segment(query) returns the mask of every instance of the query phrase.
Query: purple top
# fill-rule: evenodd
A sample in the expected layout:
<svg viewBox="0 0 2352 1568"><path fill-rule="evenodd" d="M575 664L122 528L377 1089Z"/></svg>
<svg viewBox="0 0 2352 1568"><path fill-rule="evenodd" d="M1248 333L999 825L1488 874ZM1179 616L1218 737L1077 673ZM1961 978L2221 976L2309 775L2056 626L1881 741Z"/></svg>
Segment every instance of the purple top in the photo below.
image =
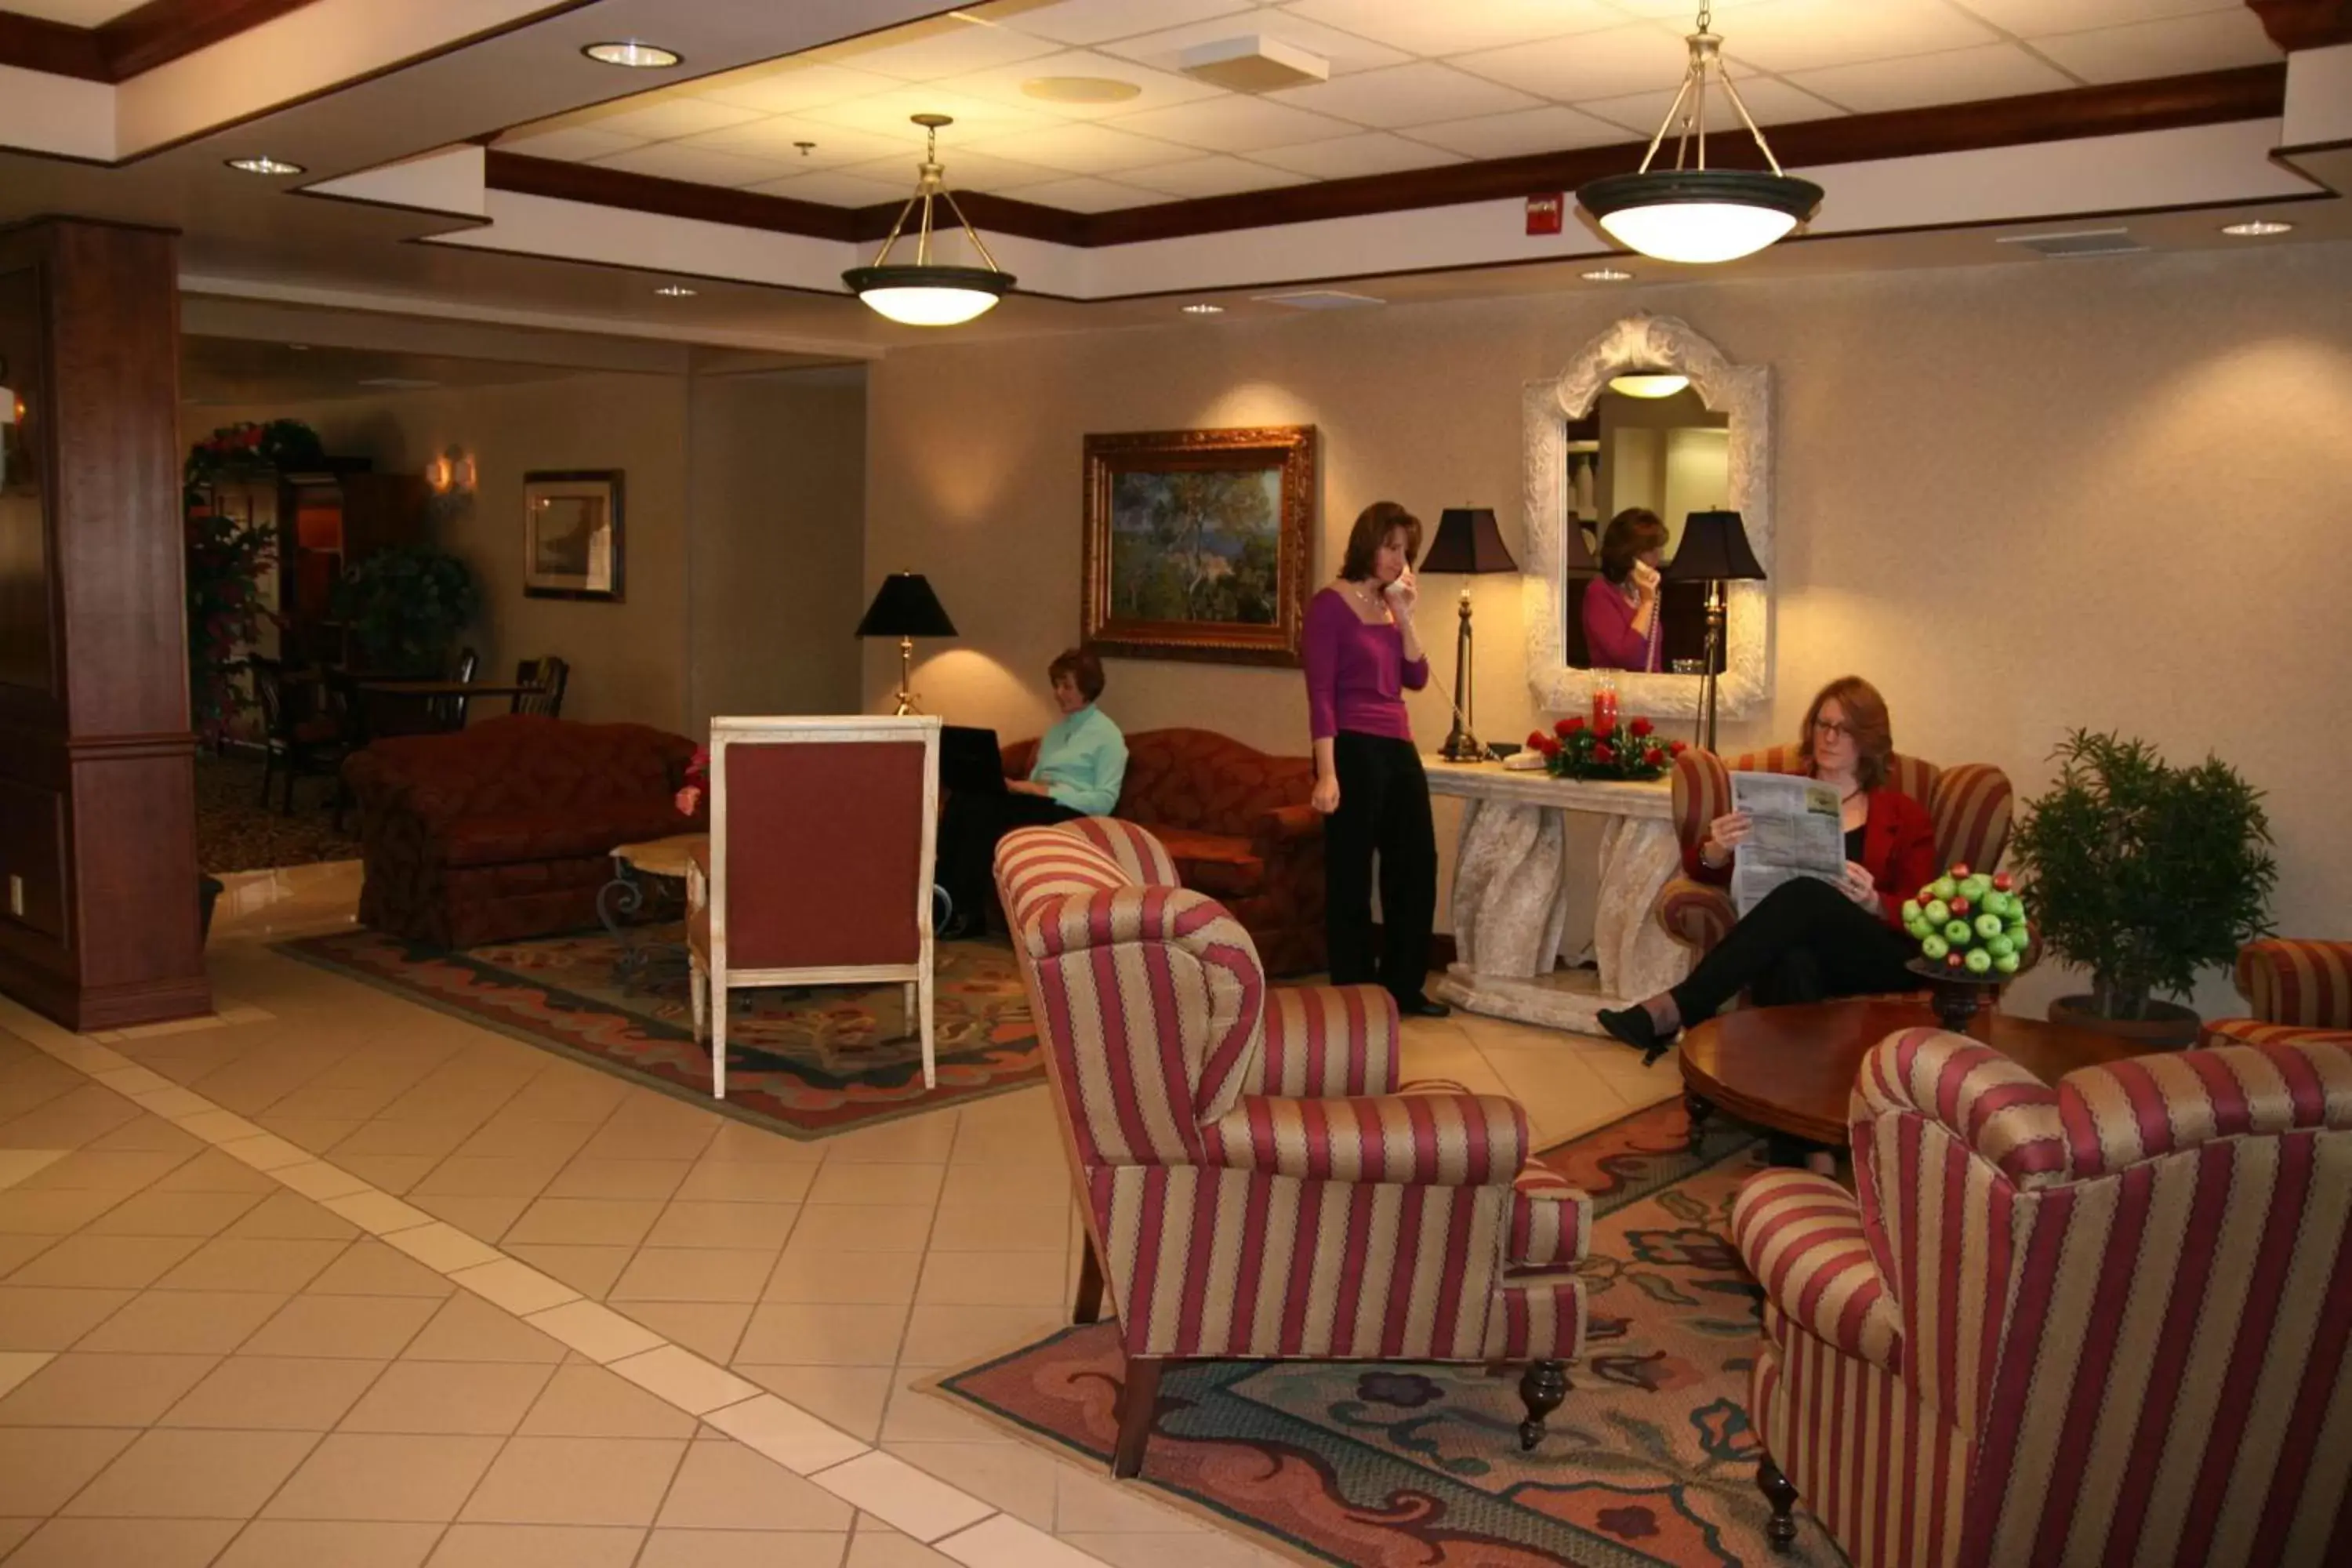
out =
<svg viewBox="0 0 2352 1568"><path fill-rule="evenodd" d="M1364 623L1340 591L1329 586L1316 594L1306 612L1303 655L1309 702L1311 739L1323 740L1341 731L1412 741L1410 719L1402 699L1402 689L1421 689L1427 682L1430 668L1426 658L1404 660L1402 632L1395 625Z"/></svg>
<svg viewBox="0 0 2352 1568"><path fill-rule="evenodd" d="M1647 634L1635 633L1633 624L1637 605L1628 601L1619 586L1598 575L1589 581L1582 598L1581 616L1591 668L1654 672L1661 670L1661 616L1654 612Z"/></svg>

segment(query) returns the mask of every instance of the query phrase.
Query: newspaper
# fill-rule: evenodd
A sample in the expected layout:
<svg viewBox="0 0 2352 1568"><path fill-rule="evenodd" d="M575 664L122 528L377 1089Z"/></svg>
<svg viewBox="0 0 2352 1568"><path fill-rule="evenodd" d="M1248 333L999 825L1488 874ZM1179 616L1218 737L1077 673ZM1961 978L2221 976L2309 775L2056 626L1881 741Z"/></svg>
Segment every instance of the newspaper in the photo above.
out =
<svg viewBox="0 0 2352 1568"><path fill-rule="evenodd" d="M1814 877L1835 883L1843 880L1846 862L1841 799L1837 789L1811 778L1773 773L1737 772L1730 774L1734 809L1749 815L1752 823L1748 836L1736 847L1731 888L1734 901L1742 918L1780 884L1798 877Z"/></svg>

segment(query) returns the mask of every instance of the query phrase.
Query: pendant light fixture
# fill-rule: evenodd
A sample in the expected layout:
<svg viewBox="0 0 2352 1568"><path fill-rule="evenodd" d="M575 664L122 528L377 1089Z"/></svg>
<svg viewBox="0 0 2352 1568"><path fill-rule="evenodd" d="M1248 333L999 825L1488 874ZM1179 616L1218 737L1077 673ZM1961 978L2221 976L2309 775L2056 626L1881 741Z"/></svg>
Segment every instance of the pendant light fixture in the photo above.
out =
<svg viewBox="0 0 2352 1568"><path fill-rule="evenodd" d="M950 326L971 321L993 307L1016 279L1000 268L945 186L936 148L937 130L953 122L950 116L923 112L909 118L926 130L927 148L915 194L902 210L872 265L845 271L844 281L868 307L893 321L914 326ZM984 267L937 264L930 259L934 199L943 200ZM912 264L890 264L890 252L919 210L916 255Z"/></svg>
<svg viewBox="0 0 2352 1568"><path fill-rule="evenodd" d="M1665 261L1704 264L1732 260L1759 251L1812 216L1825 193L1817 184L1785 174L1721 64L1721 37L1711 31L1711 6L1702 0L1695 32L1686 37L1690 60L1680 89L1637 172L1589 182L1577 192L1579 201L1608 234L1637 252ZM1710 77L1727 99L1769 164L1771 173L1706 167L1706 118ZM1653 171L1652 166L1670 129L1677 134L1675 167Z"/></svg>

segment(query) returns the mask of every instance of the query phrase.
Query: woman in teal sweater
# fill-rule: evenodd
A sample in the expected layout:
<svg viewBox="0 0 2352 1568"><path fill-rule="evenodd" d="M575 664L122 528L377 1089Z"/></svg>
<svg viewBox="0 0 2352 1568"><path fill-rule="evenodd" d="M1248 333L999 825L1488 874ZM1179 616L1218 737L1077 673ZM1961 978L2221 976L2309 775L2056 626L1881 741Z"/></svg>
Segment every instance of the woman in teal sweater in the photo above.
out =
<svg viewBox="0 0 2352 1568"><path fill-rule="evenodd" d="M1125 740L1117 724L1095 705L1106 684L1101 662L1089 649L1071 648L1059 655L1047 668L1055 700L1063 716L1040 740L1035 762L1025 780L1008 780L1003 795L965 793L950 795L941 818L937 851L937 876L950 908L939 934L950 940L982 932L991 891L993 856L999 839L1013 827L1110 814L1117 805L1129 758Z"/></svg>

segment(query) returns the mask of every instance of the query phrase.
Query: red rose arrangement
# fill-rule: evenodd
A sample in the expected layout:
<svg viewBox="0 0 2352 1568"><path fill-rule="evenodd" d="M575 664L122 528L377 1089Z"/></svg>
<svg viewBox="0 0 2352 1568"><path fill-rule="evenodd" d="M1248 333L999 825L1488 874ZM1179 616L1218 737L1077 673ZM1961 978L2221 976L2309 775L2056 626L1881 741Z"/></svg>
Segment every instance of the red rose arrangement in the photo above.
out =
<svg viewBox="0 0 2352 1568"><path fill-rule="evenodd" d="M1612 720L1596 725L1578 715L1558 721L1549 733L1538 730L1528 736L1527 748L1544 756L1548 772L1553 776L1586 779L1646 781L1661 777L1675 757L1688 748L1684 742L1658 740L1653 721L1641 716L1621 724Z"/></svg>
<svg viewBox="0 0 2352 1568"><path fill-rule="evenodd" d="M707 746L698 746L684 772L683 786L677 791L674 798L675 808L683 816L691 817L697 811L706 793L708 784L709 752Z"/></svg>

